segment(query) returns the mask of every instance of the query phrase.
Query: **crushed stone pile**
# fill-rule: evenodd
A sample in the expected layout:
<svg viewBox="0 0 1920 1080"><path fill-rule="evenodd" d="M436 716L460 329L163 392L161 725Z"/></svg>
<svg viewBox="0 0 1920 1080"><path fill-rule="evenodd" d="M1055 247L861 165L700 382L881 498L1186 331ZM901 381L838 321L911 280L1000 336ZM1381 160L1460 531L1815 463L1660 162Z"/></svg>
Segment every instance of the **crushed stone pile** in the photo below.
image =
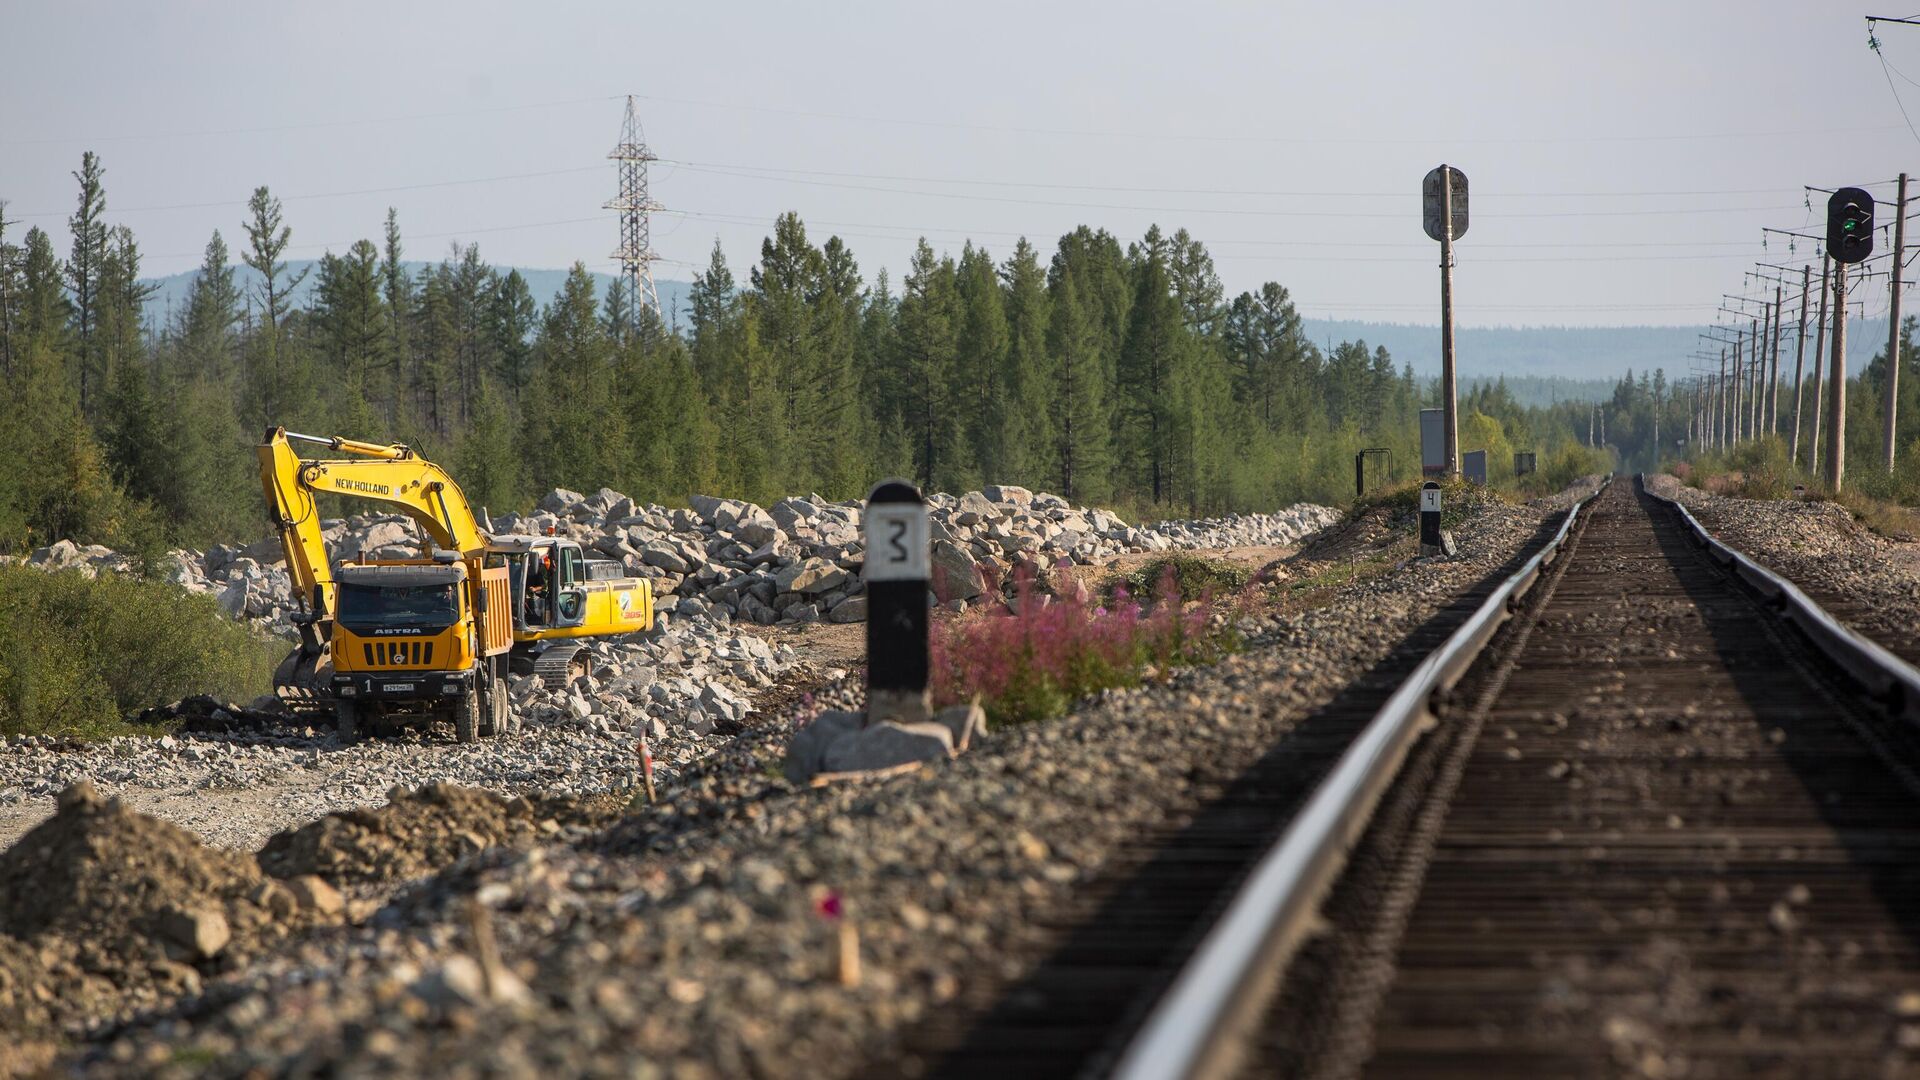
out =
<svg viewBox="0 0 1920 1080"><path fill-rule="evenodd" d="M578 541L595 558L619 562L628 575L650 578L667 619L705 616L768 625L817 621L864 622L862 502L827 500L817 495L788 497L765 509L751 502L695 495L686 509L643 504L605 487L592 495L557 488L541 498L532 514L501 514L487 523L495 534L549 532ZM1017 565L1095 564L1118 554L1229 546L1291 544L1339 519L1340 512L1304 502L1273 513L1133 526L1106 510L1073 505L1059 496L1010 485L992 485L974 492L929 495L935 600L958 610L1013 579ZM214 595L227 614L289 639L295 637L291 583L277 537L246 545L170 551L160 560L159 575L190 591ZM427 543L415 524L399 514L364 514L322 522L323 534L335 560L415 557ZM63 541L32 552L25 564L50 570L73 569L89 575L128 571L132 558L107 548Z"/></svg>
<svg viewBox="0 0 1920 1080"><path fill-rule="evenodd" d="M271 838L256 857L261 869L275 878L290 879L313 874L342 887L403 881L435 873L474 853L496 847L524 850L539 842L564 839L568 829L583 829L606 822L619 813L618 803L545 796L505 798L489 792L436 781L414 790L395 788L386 805L334 813Z"/></svg>

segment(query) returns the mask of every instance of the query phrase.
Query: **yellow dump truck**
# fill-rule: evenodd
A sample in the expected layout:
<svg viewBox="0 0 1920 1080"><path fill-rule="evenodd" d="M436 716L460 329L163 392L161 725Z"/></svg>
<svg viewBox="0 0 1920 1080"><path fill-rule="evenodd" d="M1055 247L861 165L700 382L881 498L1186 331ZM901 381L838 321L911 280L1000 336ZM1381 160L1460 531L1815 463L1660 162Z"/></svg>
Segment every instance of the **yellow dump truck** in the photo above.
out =
<svg viewBox="0 0 1920 1080"><path fill-rule="evenodd" d="M508 672L535 674L555 686L584 670L584 638L647 630L653 626L653 596L647 580L621 576L619 564L588 559L578 543L556 536L490 536L483 530L458 486L444 471L406 447L296 434L271 428L257 451L270 519L283 545L301 610L295 619L302 641L275 672L276 693L296 712L333 712L342 737L353 738L362 731L441 719L452 722L458 741L467 742L517 729L505 688ZM438 550L417 558L331 563L315 499L320 492L388 502L420 524ZM292 448L294 442L318 444L347 458L302 459Z"/></svg>

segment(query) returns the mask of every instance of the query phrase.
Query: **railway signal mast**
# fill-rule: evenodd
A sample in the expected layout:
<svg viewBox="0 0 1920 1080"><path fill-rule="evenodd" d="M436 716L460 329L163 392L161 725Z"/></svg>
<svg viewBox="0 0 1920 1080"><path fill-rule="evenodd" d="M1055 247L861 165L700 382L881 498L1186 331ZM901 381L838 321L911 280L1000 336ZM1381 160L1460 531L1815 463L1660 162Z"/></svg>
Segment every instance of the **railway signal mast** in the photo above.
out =
<svg viewBox="0 0 1920 1080"><path fill-rule="evenodd" d="M1867 191L1856 187L1843 187L1833 193L1828 202L1827 251L1840 266L1834 285L1834 314L1827 408L1828 418L1826 477L1829 487L1837 494L1842 488L1845 464L1845 404L1846 376L1845 353L1847 266L1864 261L1873 251L1874 199Z"/></svg>
<svg viewBox="0 0 1920 1080"><path fill-rule="evenodd" d="M1451 477L1460 473L1457 415L1457 374L1452 304L1453 241L1464 234L1468 225L1468 188L1466 175L1449 165L1443 164L1428 172L1423 181L1423 225L1428 236L1441 243L1442 403L1444 414L1444 472Z"/></svg>

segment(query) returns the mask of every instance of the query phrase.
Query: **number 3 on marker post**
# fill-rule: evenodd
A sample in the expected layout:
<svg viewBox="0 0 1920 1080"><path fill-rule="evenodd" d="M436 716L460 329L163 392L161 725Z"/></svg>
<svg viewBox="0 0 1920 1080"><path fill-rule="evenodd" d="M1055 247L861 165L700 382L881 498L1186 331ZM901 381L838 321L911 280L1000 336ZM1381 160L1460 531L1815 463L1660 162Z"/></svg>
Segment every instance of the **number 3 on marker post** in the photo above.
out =
<svg viewBox="0 0 1920 1080"><path fill-rule="evenodd" d="M866 510L866 530L868 539L864 576L866 581L926 580L930 572L928 557L928 518L924 506L915 504L870 504Z"/></svg>

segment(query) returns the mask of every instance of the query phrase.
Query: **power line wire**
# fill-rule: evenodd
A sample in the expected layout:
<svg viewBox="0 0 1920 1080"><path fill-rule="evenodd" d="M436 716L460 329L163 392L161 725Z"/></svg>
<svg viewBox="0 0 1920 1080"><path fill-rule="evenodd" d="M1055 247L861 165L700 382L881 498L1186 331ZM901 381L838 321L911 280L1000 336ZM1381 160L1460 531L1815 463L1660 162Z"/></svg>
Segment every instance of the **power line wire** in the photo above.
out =
<svg viewBox="0 0 1920 1080"><path fill-rule="evenodd" d="M329 192L309 193L275 196L284 202L289 202L430 189L604 171L608 166L601 165L484 177L440 181ZM121 214L194 209L245 207L248 200L221 200L210 202L112 208L112 214ZM18 218L64 218L71 215L70 209L19 214Z"/></svg>
<svg viewBox="0 0 1920 1080"><path fill-rule="evenodd" d="M1465 138L1437 136L1405 139L1327 138L1300 136L1263 136L1198 134L1189 132L1153 132L998 125L916 118L890 117L798 109L767 105L730 103L663 95L636 95L642 99L661 103L863 123L1020 134L1174 141L1262 144L1420 145L1545 144L1691 141L1703 139L1758 138L1876 132L1892 127L1832 128L1793 130L1716 132L1650 135L1548 136Z"/></svg>
<svg viewBox="0 0 1920 1080"><path fill-rule="evenodd" d="M681 167L688 171L739 178L859 191L956 200L1085 209L1100 209L1158 213L1205 214L1232 216L1303 217L1399 219L1405 216L1402 212L1355 212L1331 210L1283 210L1163 206L1038 199L1007 196L919 190L821 180L782 177L697 166L681 161ZM1797 209L1791 206L1764 206L1756 207L1726 207L1674 208L1628 211L1556 211L1474 215L1480 219L1522 219L1576 217L1625 217L1720 213L1776 213Z"/></svg>
<svg viewBox="0 0 1920 1080"><path fill-rule="evenodd" d="M0 146L83 144L206 137L221 137L303 130L313 130L503 113L619 100L619 95L612 95L502 106L482 109L457 110L383 117L364 117L299 123L185 131L135 133L122 135L0 140Z"/></svg>

